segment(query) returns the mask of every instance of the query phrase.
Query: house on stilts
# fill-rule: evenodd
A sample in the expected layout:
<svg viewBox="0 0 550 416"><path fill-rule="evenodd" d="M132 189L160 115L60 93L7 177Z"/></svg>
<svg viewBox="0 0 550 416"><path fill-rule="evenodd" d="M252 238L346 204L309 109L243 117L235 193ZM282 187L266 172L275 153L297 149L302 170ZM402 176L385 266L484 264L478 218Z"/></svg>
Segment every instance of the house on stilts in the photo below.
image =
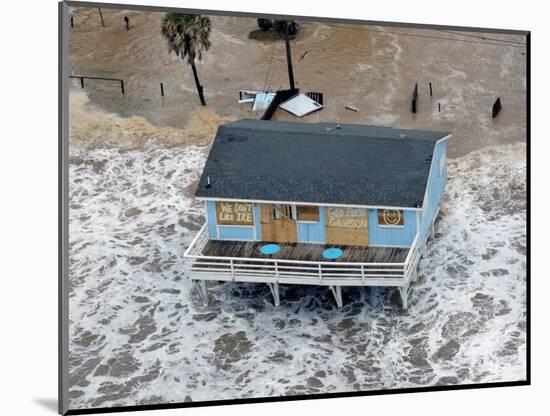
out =
<svg viewBox="0 0 550 416"><path fill-rule="evenodd" d="M207 221L185 252L187 277L197 283L203 302L207 306L207 281L259 282L269 284L275 305L279 304L279 285L326 285L333 294L338 307L342 307L342 288L361 286L385 286L398 288L403 306L406 310L410 284L418 278L418 266L439 211L447 178L446 144L451 134L443 132L408 130L366 125L323 123L300 123L275 121L241 120L220 126L214 141L195 195L205 202Z"/></svg>

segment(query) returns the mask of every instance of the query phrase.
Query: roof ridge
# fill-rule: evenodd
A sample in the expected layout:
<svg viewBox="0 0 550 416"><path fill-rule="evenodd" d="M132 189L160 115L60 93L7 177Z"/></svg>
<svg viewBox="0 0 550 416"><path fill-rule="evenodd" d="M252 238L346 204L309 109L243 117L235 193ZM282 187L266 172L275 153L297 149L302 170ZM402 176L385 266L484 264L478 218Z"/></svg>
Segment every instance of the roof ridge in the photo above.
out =
<svg viewBox="0 0 550 416"><path fill-rule="evenodd" d="M220 125L220 128L251 130L256 130L260 125L262 130L288 133L309 135L314 134L326 136L351 137L368 137L372 139L391 140L429 141L434 143L443 138L451 134L450 132L427 130L420 130L408 128L402 128L374 125L369 125L354 123L319 122L311 123L288 121L260 120L253 119L241 119ZM370 136L366 130L362 135L361 132L345 130L345 126L357 129L379 129L388 132L402 132L397 136L389 136L372 134ZM433 135L437 134L441 137L436 138L432 137L415 137L407 135L407 131L411 134L420 134L424 133ZM320 129L319 131L303 131L308 126L314 126ZM281 130L276 127L287 126L288 130ZM298 128L292 129L293 125ZM323 130L322 126L327 126Z"/></svg>

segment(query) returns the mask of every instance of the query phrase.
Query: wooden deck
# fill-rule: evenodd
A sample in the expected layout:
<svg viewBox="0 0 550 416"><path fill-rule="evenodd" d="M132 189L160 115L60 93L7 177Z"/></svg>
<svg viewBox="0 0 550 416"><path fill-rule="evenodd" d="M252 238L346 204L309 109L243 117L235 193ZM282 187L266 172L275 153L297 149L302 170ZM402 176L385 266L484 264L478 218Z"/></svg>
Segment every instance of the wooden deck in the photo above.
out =
<svg viewBox="0 0 550 416"><path fill-rule="evenodd" d="M256 242L227 240L210 240L206 223L184 253L186 276L197 284L204 305L208 305L207 281L235 281L267 284L274 298L274 303L278 306L280 301L279 284L290 284L328 286L335 297L338 308L342 307L342 287L367 286L397 287L405 309L407 305L407 293L411 281L416 281L418 276L417 268L421 255L418 233L410 248L369 247L346 245L336 246L344 251L340 258L331 261L324 258L322 254L325 249L335 247L334 245L303 243L279 243L281 249L273 255L264 255L259 250L269 241Z"/></svg>
<svg viewBox="0 0 550 416"><path fill-rule="evenodd" d="M202 255L206 256L265 259L325 262L329 261L334 263L343 262L372 263L404 263L409 252L408 248L367 247L357 246L337 246L345 252L340 258L333 260L327 260L322 255L323 251L328 248L335 247L334 245L329 245L305 243L277 243L281 248L278 253L271 255L265 255L260 252L260 248L264 245L270 243L265 241L259 242L236 241L222 240L209 240L206 244L202 251Z"/></svg>

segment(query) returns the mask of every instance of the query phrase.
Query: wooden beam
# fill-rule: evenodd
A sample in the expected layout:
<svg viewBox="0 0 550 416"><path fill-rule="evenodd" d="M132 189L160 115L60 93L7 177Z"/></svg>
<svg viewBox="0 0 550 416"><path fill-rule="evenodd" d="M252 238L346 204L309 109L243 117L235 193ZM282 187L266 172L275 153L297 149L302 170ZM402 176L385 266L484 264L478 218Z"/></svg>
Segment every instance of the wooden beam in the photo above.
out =
<svg viewBox="0 0 550 416"><path fill-rule="evenodd" d="M401 298L402 306L404 310L407 310L408 306L407 297L408 299L408 286L403 286L405 287L399 287L398 290Z"/></svg>
<svg viewBox="0 0 550 416"><path fill-rule="evenodd" d="M204 307L208 306L208 300L207 285L207 281L205 280L197 280L193 281L197 284L199 290L199 294L201 298Z"/></svg>
<svg viewBox="0 0 550 416"><path fill-rule="evenodd" d="M279 284L278 282L275 282L271 283L267 283L268 286L272 294L274 301L274 305L278 307L280 304Z"/></svg>
<svg viewBox="0 0 550 416"><path fill-rule="evenodd" d="M339 309L343 307L342 295L341 290L341 286L329 286L329 287L335 298L337 304L337 308Z"/></svg>
<svg viewBox="0 0 550 416"><path fill-rule="evenodd" d="M414 267L412 280L414 283L418 282L419 274L418 269L418 265Z"/></svg>

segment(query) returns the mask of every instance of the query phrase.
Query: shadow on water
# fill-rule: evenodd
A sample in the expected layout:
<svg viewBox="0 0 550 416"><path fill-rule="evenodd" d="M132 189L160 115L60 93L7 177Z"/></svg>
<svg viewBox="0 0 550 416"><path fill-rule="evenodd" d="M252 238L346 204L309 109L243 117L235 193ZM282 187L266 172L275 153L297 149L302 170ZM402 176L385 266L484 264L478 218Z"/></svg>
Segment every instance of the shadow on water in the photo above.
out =
<svg viewBox="0 0 550 416"><path fill-rule="evenodd" d="M54 413L57 413L58 407L58 400L54 398L36 398L35 397L34 402L46 409Z"/></svg>

